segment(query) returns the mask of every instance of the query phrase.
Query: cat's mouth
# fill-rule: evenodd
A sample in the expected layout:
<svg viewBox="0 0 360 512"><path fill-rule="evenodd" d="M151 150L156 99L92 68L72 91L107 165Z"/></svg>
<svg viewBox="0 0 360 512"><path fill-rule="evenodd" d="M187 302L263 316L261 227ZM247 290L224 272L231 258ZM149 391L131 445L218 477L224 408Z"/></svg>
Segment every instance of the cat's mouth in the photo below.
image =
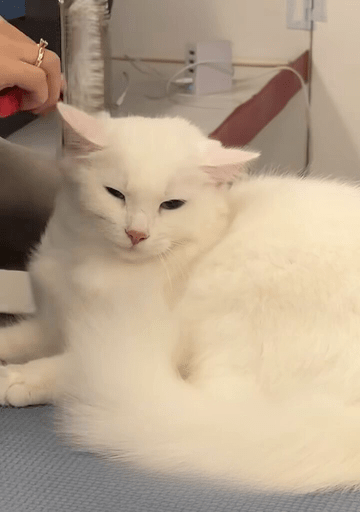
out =
<svg viewBox="0 0 360 512"><path fill-rule="evenodd" d="M119 244L117 247L121 252L124 258L130 261L141 261L155 259L164 255L166 255L170 252L172 252L173 247L166 243L144 244L142 241L141 243L129 246L121 245Z"/></svg>
<svg viewBox="0 0 360 512"><path fill-rule="evenodd" d="M142 246L139 244L128 246L118 245L117 248L120 249L121 254L125 260L129 260L131 262L142 261L152 259L157 257L157 253L152 251L149 248Z"/></svg>

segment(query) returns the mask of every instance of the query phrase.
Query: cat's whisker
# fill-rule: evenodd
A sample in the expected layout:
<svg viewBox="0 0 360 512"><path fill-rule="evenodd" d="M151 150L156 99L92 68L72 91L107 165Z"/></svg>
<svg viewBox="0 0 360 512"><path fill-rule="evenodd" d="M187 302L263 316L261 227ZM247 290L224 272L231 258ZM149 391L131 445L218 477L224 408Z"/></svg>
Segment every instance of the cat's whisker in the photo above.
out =
<svg viewBox="0 0 360 512"><path fill-rule="evenodd" d="M177 241L173 241L172 243L172 247L182 246L186 245L186 240L179 240Z"/></svg>
<svg viewBox="0 0 360 512"><path fill-rule="evenodd" d="M171 261L179 274L183 277L184 277L188 274L184 271L184 264L182 264L179 260L178 254L172 249L174 248L170 248L162 255L169 260L171 256Z"/></svg>
<svg viewBox="0 0 360 512"><path fill-rule="evenodd" d="M169 270L167 264L165 263L165 259L162 254L159 254L158 256L159 260L163 266L168 280L171 291L173 291L173 286Z"/></svg>

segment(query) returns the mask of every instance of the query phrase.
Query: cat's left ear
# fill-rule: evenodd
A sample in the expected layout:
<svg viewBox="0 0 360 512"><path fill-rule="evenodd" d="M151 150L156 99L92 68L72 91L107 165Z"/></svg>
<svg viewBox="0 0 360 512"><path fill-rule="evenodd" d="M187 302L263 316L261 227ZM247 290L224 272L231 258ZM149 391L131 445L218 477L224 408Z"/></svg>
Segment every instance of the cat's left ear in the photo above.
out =
<svg viewBox="0 0 360 512"><path fill-rule="evenodd" d="M70 129L70 140L73 151L80 153L86 153L98 151L104 148L106 144L105 129L104 123L102 118L97 118L86 113L70 105L59 102L57 108L63 120Z"/></svg>
<svg viewBox="0 0 360 512"><path fill-rule="evenodd" d="M219 141L209 139L205 144L203 150L203 163L200 168L210 177L211 181L217 184L233 182L245 170L248 163L260 156L260 153L239 148L227 148L221 145Z"/></svg>

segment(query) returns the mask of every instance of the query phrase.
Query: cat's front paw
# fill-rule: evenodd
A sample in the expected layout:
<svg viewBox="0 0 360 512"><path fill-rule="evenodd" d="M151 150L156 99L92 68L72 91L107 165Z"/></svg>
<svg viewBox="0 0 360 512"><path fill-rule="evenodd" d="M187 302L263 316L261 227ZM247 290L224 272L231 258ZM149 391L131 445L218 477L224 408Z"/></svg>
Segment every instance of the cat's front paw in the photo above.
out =
<svg viewBox="0 0 360 512"><path fill-rule="evenodd" d="M30 386L26 384L20 372L15 369L13 364L8 366L0 366L0 405L9 405L17 407L22 407L33 404L33 399Z"/></svg>

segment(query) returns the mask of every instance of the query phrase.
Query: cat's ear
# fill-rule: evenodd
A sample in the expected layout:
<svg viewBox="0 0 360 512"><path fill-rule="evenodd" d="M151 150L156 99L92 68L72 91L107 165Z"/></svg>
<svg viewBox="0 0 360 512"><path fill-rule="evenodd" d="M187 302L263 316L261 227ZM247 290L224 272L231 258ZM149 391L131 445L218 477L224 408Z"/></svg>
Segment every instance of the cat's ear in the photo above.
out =
<svg viewBox="0 0 360 512"><path fill-rule="evenodd" d="M239 148L226 148L218 141L209 139L206 142L203 149L203 161L201 168L210 178L212 182L218 184L231 182L238 178L246 168L248 163L260 156L260 153Z"/></svg>
<svg viewBox="0 0 360 512"><path fill-rule="evenodd" d="M105 129L103 119L94 117L72 106L59 102L57 106L59 112L68 129L67 133L70 143L71 149L76 153L80 153L80 154L98 151L104 148L106 144Z"/></svg>

